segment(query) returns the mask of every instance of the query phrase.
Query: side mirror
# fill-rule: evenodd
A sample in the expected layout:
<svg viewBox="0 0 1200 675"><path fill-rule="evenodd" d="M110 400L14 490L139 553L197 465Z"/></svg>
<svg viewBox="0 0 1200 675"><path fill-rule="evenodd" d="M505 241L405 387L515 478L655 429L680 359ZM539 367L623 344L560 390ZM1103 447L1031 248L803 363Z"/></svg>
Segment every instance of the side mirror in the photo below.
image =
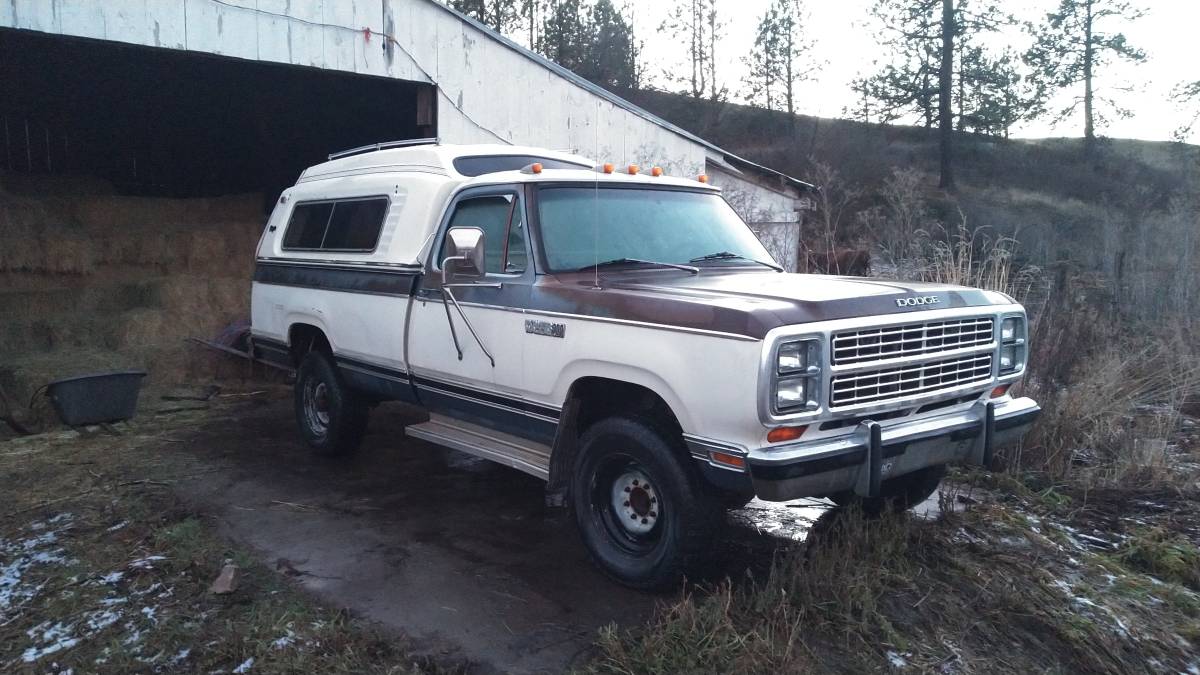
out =
<svg viewBox="0 0 1200 675"><path fill-rule="evenodd" d="M474 281L484 278L486 269L485 254L485 234L482 229L475 227L455 227L448 230L443 251L446 256L442 264L443 284Z"/></svg>

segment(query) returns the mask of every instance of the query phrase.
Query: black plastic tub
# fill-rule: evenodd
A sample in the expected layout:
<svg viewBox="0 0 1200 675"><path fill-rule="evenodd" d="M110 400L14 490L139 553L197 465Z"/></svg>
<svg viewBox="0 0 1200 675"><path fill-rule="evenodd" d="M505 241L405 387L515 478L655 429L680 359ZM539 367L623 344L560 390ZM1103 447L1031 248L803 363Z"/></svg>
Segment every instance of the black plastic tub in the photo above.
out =
<svg viewBox="0 0 1200 675"><path fill-rule="evenodd" d="M140 371L113 371L77 376L56 381L47 385L47 393L57 413L65 424L73 426L119 421L131 418L135 413L142 380L147 373Z"/></svg>

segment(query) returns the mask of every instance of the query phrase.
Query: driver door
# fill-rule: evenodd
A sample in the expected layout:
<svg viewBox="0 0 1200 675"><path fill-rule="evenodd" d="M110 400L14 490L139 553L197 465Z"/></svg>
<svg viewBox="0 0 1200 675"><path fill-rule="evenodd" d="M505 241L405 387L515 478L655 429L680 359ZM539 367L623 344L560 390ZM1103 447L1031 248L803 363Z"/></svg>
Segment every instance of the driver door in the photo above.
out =
<svg viewBox="0 0 1200 675"><path fill-rule="evenodd" d="M523 433L525 425L518 396L523 382L523 316L519 310L510 309L514 300L528 293L533 277L524 198L520 186L491 186L463 192L454 200L438 232L427 274L422 277L414 299L407 349L417 391L423 404L432 411L511 433ZM453 227L477 227L484 232L485 276L475 283L443 289L442 270L446 232ZM443 295L452 292L462 313Z"/></svg>

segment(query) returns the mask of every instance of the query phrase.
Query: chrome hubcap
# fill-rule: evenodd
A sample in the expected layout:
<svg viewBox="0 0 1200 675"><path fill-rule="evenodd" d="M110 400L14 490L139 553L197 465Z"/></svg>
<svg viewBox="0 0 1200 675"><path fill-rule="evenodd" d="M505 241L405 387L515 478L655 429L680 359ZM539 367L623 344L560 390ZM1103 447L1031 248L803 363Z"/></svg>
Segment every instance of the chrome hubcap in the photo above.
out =
<svg viewBox="0 0 1200 675"><path fill-rule="evenodd" d="M660 515L660 506L656 490L642 472L631 469L620 475L614 483L612 490L612 506L622 527L631 533L639 535L649 533L654 527Z"/></svg>
<svg viewBox="0 0 1200 675"><path fill-rule="evenodd" d="M328 428L330 420L328 393L328 389L325 383L320 382L305 388L305 408L310 426L319 433L323 433Z"/></svg>

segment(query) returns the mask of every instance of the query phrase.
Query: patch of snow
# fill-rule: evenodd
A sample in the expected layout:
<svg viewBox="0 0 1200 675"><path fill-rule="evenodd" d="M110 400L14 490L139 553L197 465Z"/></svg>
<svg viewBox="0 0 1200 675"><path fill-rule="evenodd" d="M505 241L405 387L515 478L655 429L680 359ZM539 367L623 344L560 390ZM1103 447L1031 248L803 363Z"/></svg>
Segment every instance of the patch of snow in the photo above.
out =
<svg viewBox="0 0 1200 675"><path fill-rule="evenodd" d="M124 572L120 571L115 571L103 576L99 579L100 583L110 585L118 583L124 576Z"/></svg>
<svg viewBox="0 0 1200 675"><path fill-rule="evenodd" d="M255 660L254 657L250 657L242 663L232 671L235 674L242 674L250 672Z"/></svg>
<svg viewBox="0 0 1200 675"><path fill-rule="evenodd" d="M167 558L161 555L153 555L131 561L128 566L131 569L146 570L153 569L152 563L166 560Z"/></svg>
<svg viewBox="0 0 1200 675"><path fill-rule="evenodd" d="M190 648L184 648L169 659L167 666L177 666L186 661L190 654Z"/></svg>
<svg viewBox="0 0 1200 675"><path fill-rule="evenodd" d="M156 615L157 607L143 607L140 611L143 616L152 624L157 624L158 622Z"/></svg>
<svg viewBox="0 0 1200 675"><path fill-rule="evenodd" d="M901 669L908 666L908 662L904 655L894 651L889 650L886 655L890 665L894 668Z"/></svg>
<svg viewBox="0 0 1200 675"><path fill-rule="evenodd" d="M128 525L128 521L122 521L106 529L107 532L115 532L122 529Z"/></svg>
<svg viewBox="0 0 1200 675"><path fill-rule="evenodd" d="M58 546L60 530L48 530L49 524L68 524L70 519L61 514L46 523L33 523L28 529L39 533L23 539L13 540L0 539L0 559L7 559L6 563L0 564L0 624L8 618L8 610L31 600L43 590L44 584L31 584L24 581L26 572L36 566L60 565L69 562L63 549Z"/></svg>
<svg viewBox="0 0 1200 675"><path fill-rule="evenodd" d="M91 612L86 620L85 624L90 634L95 634L117 622L122 616L120 612L109 609Z"/></svg>
<svg viewBox="0 0 1200 675"><path fill-rule="evenodd" d="M273 648L277 650L282 650L296 643L296 637L294 633L291 629L287 629L285 635L278 638L271 643Z"/></svg>
<svg viewBox="0 0 1200 675"><path fill-rule="evenodd" d="M27 663L32 663L45 656L76 646L80 642L79 638L73 636L71 626L60 623L51 624L45 622L27 632L28 637L47 644L41 647L34 646L26 649L22 655L22 660Z"/></svg>

